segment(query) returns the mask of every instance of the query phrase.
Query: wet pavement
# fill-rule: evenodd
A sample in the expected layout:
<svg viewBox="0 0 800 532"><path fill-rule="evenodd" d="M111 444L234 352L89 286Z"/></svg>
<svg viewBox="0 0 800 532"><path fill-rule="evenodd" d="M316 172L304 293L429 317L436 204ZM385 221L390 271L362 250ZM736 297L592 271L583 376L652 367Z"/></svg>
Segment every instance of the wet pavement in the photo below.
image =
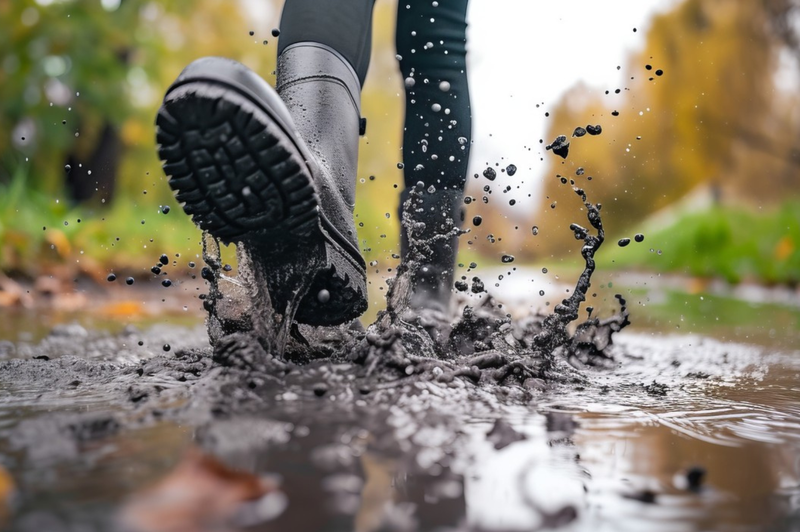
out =
<svg viewBox="0 0 800 532"><path fill-rule="evenodd" d="M349 363L313 362L284 379L242 383L240 375L213 367L206 355L204 328L141 324L111 332L70 325L58 327L44 338L4 344L0 390L0 462L14 480L18 494L9 501L7 523L10 530L360 530L798 530L800 522L800 354L784 341L796 332L779 328L770 342L768 330L778 323L796 323L797 311L787 306L771 308L765 324L754 313L752 328L768 328L758 342L744 342L727 301L711 301L708 330L699 322L689 324L726 341L675 330L680 314L664 319L654 303L637 311L643 326L615 337L614 363L607 368L582 368L583 379L533 389L512 385L476 386L461 378L450 384L412 380L364 389ZM173 480L196 448L231 467L279 483L279 492L271 491L240 508L204 512L205 505L172 504L166 514L140 494L165 478ZM653 294L630 297L633 308ZM218 500L227 489L212 490Z"/></svg>

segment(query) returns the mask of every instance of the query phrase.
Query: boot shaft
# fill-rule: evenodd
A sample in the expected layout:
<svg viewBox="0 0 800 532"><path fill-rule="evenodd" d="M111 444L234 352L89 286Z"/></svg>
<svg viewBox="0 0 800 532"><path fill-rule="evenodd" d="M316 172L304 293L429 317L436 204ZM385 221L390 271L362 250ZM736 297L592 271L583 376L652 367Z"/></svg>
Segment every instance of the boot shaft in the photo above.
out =
<svg viewBox="0 0 800 532"><path fill-rule="evenodd" d="M463 222L463 194L461 190L444 189L429 191L418 185L414 191L404 190L401 196L400 213L403 221L401 231L401 259L407 263L414 262L414 285L412 298L409 303L414 308L435 308L444 312L449 303L453 287L455 265L458 247L458 234Z"/></svg>
<svg viewBox="0 0 800 532"><path fill-rule="evenodd" d="M349 63L334 50L322 44L309 42L295 44L285 49L278 59L276 90L288 108L300 136L316 159L309 163L321 165L323 172L330 176L332 183L327 184L338 190L340 196L352 210L355 203L355 186L358 156L358 144L361 127L360 104L360 85L357 75Z"/></svg>

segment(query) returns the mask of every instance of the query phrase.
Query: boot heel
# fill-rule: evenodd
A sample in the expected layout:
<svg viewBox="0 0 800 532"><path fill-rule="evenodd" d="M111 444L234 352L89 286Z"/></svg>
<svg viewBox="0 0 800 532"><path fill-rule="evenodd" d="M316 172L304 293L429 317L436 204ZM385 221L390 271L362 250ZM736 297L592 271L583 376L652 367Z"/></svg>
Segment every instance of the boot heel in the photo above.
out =
<svg viewBox="0 0 800 532"><path fill-rule="evenodd" d="M355 264L351 256L336 246L325 242L326 266L319 271L305 297L301 302L297 316L298 322L319 325L333 325L341 323L341 319L333 320L333 317L346 316L347 321L357 318L366 311L368 306L366 278L366 273L359 265Z"/></svg>

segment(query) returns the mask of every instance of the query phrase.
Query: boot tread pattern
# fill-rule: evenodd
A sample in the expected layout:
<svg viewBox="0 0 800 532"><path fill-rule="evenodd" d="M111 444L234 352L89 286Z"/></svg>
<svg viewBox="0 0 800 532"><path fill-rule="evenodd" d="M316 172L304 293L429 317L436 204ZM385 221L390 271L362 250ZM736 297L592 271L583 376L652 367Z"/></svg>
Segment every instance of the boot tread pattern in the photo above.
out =
<svg viewBox="0 0 800 532"><path fill-rule="evenodd" d="M311 288L300 304L295 320L312 325L335 325L359 317L367 307L366 272L352 263L341 249L324 236L320 226L317 196L303 157L288 135L253 102L236 92L204 82L191 82L169 91L156 119L158 152L176 198L197 226L224 242L258 247L263 251L263 243L290 240L315 248L311 243L323 241L326 266L315 275ZM279 270L286 267L279 252L273 252L274 256L264 257L271 265L266 275L269 291L277 312L283 312L291 294L284 293ZM328 290L332 298L325 304L319 303L317 295L322 288Z"/></svg>
<svg viewBox="0 0 800 532"><path fill-rule="evenodd" d="M171 187L186 211L197 225L226 243L239 242L271 230L287 231L295 236L304 237L311 233L317 203L313 188L303 167L305 163L297 149L284 139L285 135L274 122L257 120L255 106L240 95L198 83L179 87L170 93L167 100L158 113L156 124L160 155Z"/></svg>

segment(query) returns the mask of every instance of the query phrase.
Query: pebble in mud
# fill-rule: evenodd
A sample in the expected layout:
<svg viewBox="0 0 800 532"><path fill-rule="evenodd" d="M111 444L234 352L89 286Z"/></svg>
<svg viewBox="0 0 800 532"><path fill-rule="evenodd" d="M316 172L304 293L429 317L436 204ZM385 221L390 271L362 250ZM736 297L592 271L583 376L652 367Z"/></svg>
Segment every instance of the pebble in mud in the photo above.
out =
<svg viewBox="0 0 800 532"><path fill-rule="evenodd" d="M597 125L587 125L586 130L589 135L594 135L592 136L600 135L602 132L602 128L599 124Z"/></svg>
<svg viewBox="0 0 800 532"><path fill-rule="evenodd" d="M631 241L631 239L629 238L623 238L618 241L619 248L620 247L625 247L629 245Z"/></svg>
<svg viewBox="0 0 800 532"><path fill-rule="evenodd" d="M565 159L567 158L570 144L565 135L559 135L552 143L546 146L546 150L552 150L554 154L555 154Z"/></svg>
<svg viewBox="0 0 800 532"><path fill-rule="evenodd" d="M489 180L493 182L496 178L496 173L494 169L490 167L487 167L483 172L483 176Z"/></svg>
<svg viewBox="0 0 800 532"><path fill-rule="evenodd" d="M644 235L640 233L634 236L634 240L638 243L643 242L644 239Z"/></svg>

